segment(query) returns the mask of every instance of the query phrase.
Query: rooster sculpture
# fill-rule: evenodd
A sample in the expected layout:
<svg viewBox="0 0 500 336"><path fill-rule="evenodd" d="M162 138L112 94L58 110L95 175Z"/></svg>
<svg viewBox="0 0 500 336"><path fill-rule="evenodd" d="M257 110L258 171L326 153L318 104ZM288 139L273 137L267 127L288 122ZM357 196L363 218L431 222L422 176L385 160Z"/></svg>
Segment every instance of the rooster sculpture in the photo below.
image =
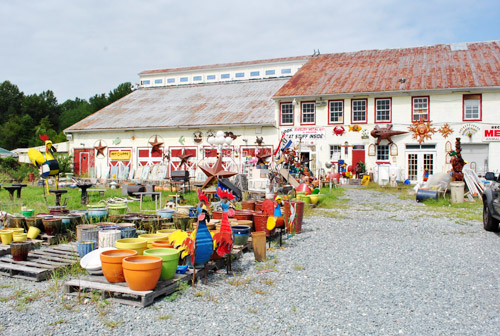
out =
<svg viewBox="0 0 500 336"><path fill-rule="evenodd" d="M235 197L231 191L224 190L219 187L217 190L217 194L221 201L221 206L223 211L222 216L220 232L214 235L214 239L217 245L217 249L216 251L219 256L224 257L230 253L232 249L233 241L232 235L232 231L231 227L229 223L229 209L230 201L234 199Z"/></svg>
<svg viewBox="0 0 500 336"><path fill-rule="evenodd" d="M30 148L28 151L28 156L30 160L36 167L40 169L40 177L45 179L45 183L47 190L47 194L49 189L48 185L47 180L49 176L54 176L56 181L56 189L57 187L57 177L59 173L59 165L57 160L55 159L54 154L57 150L52 145L51 141L47 135L39 135L39 137L45 144L45 153L42 154L41 152L34 148Z"/></svg>

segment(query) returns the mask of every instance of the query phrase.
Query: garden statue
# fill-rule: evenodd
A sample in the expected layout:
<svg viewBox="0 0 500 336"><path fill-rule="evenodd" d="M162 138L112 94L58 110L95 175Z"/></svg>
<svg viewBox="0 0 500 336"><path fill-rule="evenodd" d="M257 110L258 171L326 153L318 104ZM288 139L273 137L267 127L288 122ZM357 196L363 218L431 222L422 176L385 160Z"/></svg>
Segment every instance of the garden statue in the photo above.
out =
<svg viewBox="0 0 500 336"><path fill-rule="evenodd" d="M456 148L454 152L450 153L452 157L450 161L450 162L452 166L452 181L464 181L464 176L462 171L465 164L466 164L461 155L461 145L460 138L456 138L456 145L455 143Z"/></svg>
<svg viewBox="0 0 500 336"><path fill-rule="evenodd" d="M235 198L231 191L224 190L219 187L217 190L217 195L221 200L222 216L220 232L219 232L214 235L214 239L217 245L216 251L219 256L224 257L230 253L232 249L233 242L232 231L229 221L229 211L230 201Z"/></svg>
<svg viewBox="0 0 500 336"><path fill-rule="evenodd" d="M195 278L196 266L203 265L205 274L205 283L207 283L207 271L206 264L210 259L213 252L213 242L212 237L210 233L206 224L206 221L209 220L208 214L206 210L202 210L198 218L196 233L194 235L194 240L188 237L183 243L183 245L186 246L191 258L191 263L193 266L193 285Z"/></svg>
<svg viewBox="0 0 500 336"><path fill-rule="evenodd" d="M45 142L45 153L43 154L35 148L30 148L28 151L28 156L30 160L36 167L40 169L40 177L45 179L45 183L47 190L47 194L49 189L48 185L47 180L49 176L54 176L56 181L56 189L57 187L57 177L59 173L59 165L57 160L55 159L54 154L57 150L52 145L51 141L47 135L39 135L40 139Z"/></svg>

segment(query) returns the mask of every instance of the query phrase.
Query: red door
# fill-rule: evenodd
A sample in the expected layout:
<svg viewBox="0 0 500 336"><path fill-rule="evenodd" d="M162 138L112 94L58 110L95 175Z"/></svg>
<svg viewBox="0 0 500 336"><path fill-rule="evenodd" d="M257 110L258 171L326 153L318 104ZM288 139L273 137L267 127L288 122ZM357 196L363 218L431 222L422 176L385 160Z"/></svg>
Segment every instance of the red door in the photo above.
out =
<svg viewBox="0 0 500 336"><path fill-rule="evenodd" d="M364 145L354 145L352 151L352 165L353 169L355 168L357 163L361 161L361 162L365 163L365 150Z"/></svg>
<svg viewBox="0 0 500 336"><path fill-rule="evenodd" d="M89 169L89 153L87 152L80 152L80 168L79 173L80 175L87 174Z"/></svg>

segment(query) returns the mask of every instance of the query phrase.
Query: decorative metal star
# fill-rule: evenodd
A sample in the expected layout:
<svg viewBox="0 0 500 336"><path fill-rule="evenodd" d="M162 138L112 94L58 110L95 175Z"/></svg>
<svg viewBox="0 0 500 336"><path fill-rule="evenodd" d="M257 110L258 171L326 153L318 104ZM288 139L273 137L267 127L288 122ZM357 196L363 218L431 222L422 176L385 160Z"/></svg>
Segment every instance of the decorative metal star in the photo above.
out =
<svg viewBox="0 0 500 336"><path fill-rule="evenodd" d="M212 183L211 182L216 180L219 178L227 178L233 176L237 174L237 172L232 172L224 170L223 166L222 165L222 155L220 155L217 161L213 167L199 165L199 167L207 176L208 177L202 187L203 188L204 188Z"/></svg>
<svg viewBox="0 0 500 336"><path fill-rule="evenodd" d="M270 155L272 154L264 154L264 151L262 150L261 149L257 155L256 153L257 160L258 158L257 164L266 164L266 159L272 156Z"/></svg>
<svg viewBox="0 0 500 336"><path fill-rule="evenodd" d="M99 145L94 147L97 152L96 156L103 155L101 156L105 156L104 152L107 147L107 146L102 145L102 143L100 139L99 141Z"/></svg>
<svg viewBox="0 0 500 336"><path fill-rule="evenodd" d="M177 156L177 157L181 159L181 161L179 165L179 169L181 169L183 165L188 163L189 159L190 158L194 155L190 154L186 154L185 149L183 149L182 154Z"/></svg>
<svg viewBox="0 0 500 336"><path fill-rule="evenodd" d="M149 145L150 143L152 147L151 152L161 152L160 150L160 146L163 145L163 142L158 141L158 137L159 136L155 135L155 139L151 141L149 141Z"/></svg>

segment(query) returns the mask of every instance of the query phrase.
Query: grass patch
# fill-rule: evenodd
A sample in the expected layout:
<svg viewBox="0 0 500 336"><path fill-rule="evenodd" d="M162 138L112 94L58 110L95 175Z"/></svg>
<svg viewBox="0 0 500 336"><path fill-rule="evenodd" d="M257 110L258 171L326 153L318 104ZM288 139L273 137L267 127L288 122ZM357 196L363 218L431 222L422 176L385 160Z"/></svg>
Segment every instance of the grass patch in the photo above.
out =
<svg viewBox="0 0 500 336"><path fill-rule="evenodd" d="M249 308L248 311L249 313L256 314L258 313L258 310L254 308Z"/></svg>
<svg viewBox="0 0 500 336"><path fill-rule="evenodd" d="M253 291L255 294L264 295L270 294L270 292L268 291L263 290L262 288L256 288L258 287L254 288L253 287Z"/></svg>
<svg viewBox="0 0 500 336"><path fill-rule="evenodd" d="M185 281L179 281L178 284L178 288L176 292L165 298L166 301L172 302L176 300L178 298L189 288L190 288L189 284Z"/></svg>
<svg viewBox="0 0 500 336"><path fill-rule="evenodd" d="M58 319L60 320L57 320L53 322L49 323L49 325L53 326L61 324L66 323L66 321L62 319Z"/></svg>
<svg viewBox="0 0 500 336"><path fill-rule="evenodd" d="M10 284L2 284L1 286L0 284L0 288L4 289L5 288L10 288L14 285Z"/></svg>
<svg viewBox="0 0 500 336"><path fill-rule="evenodd" d="M423 202L429 209L431 211L438 214L438 217L442 217L444 216L450 219L457 220L457 224L466 225L471 221L482 221L482 216L483 204L481 200L476 200L473 202L465 202L458 204L452 204L449 199L444 199L440 198L437 201L433 199L429 199ZM437 214L435 214L428 214L433 216Z"/></svg>
<svg viewBox="0 0 500 336"><path fill-rule="evenodd" d="M317 203L317 208L324 208L328 209L335 208L340 209L348 207L348 199L342 198L345 194L345 190L341 188L335 188L330 191L328 187L324 187L320 189L320 193L326 195Z"/></svg>
<svg viewBox="0 0 500 336"><path fill-rule="evenodd" d="M253 277L248 277L236 276L232 278L227 280L227 283L237 287L248 285L250 283L254 280Z"/></svg>
<svg viewBox="0 0 500 336"><path fill-rule="evenodd" d="M258 263L255 268L256 268L257 271L265 271L267 270L278 271L277 265L278 263L278 259L275 257L268 257L268 259L264 262Z"/></svg>
<svg viewBox="0 0 500 336"><path fill-rule="evenodd" d="M294 269L298 271L300 271L304 269L306 267L296 264L294 264Z"/></svg>
<svg viewBox="0 0 500 336"><path fill-rule="evenodd" d="M172 318L171 315L161 315L163 316L159 316L158 319L161 320L167 320Z"/></svg>
<svg viewBox="0 0 500 336"><path fill-rule="evenodd" d="M383 186L375 182L370 182L367 186L362 187L366 190L371 190L380 192L389 193L396 193L407 192L408 190L412 190L413 186L412 185L398 184L397 187Z"/></svg>
<svg viewBox="0 0 500 336"><path fill-rule="evenodd" d="M275 282L275 280L274 279L264 278L266 279L261 279L260 282L268 286L274 286Z"/></svg>

